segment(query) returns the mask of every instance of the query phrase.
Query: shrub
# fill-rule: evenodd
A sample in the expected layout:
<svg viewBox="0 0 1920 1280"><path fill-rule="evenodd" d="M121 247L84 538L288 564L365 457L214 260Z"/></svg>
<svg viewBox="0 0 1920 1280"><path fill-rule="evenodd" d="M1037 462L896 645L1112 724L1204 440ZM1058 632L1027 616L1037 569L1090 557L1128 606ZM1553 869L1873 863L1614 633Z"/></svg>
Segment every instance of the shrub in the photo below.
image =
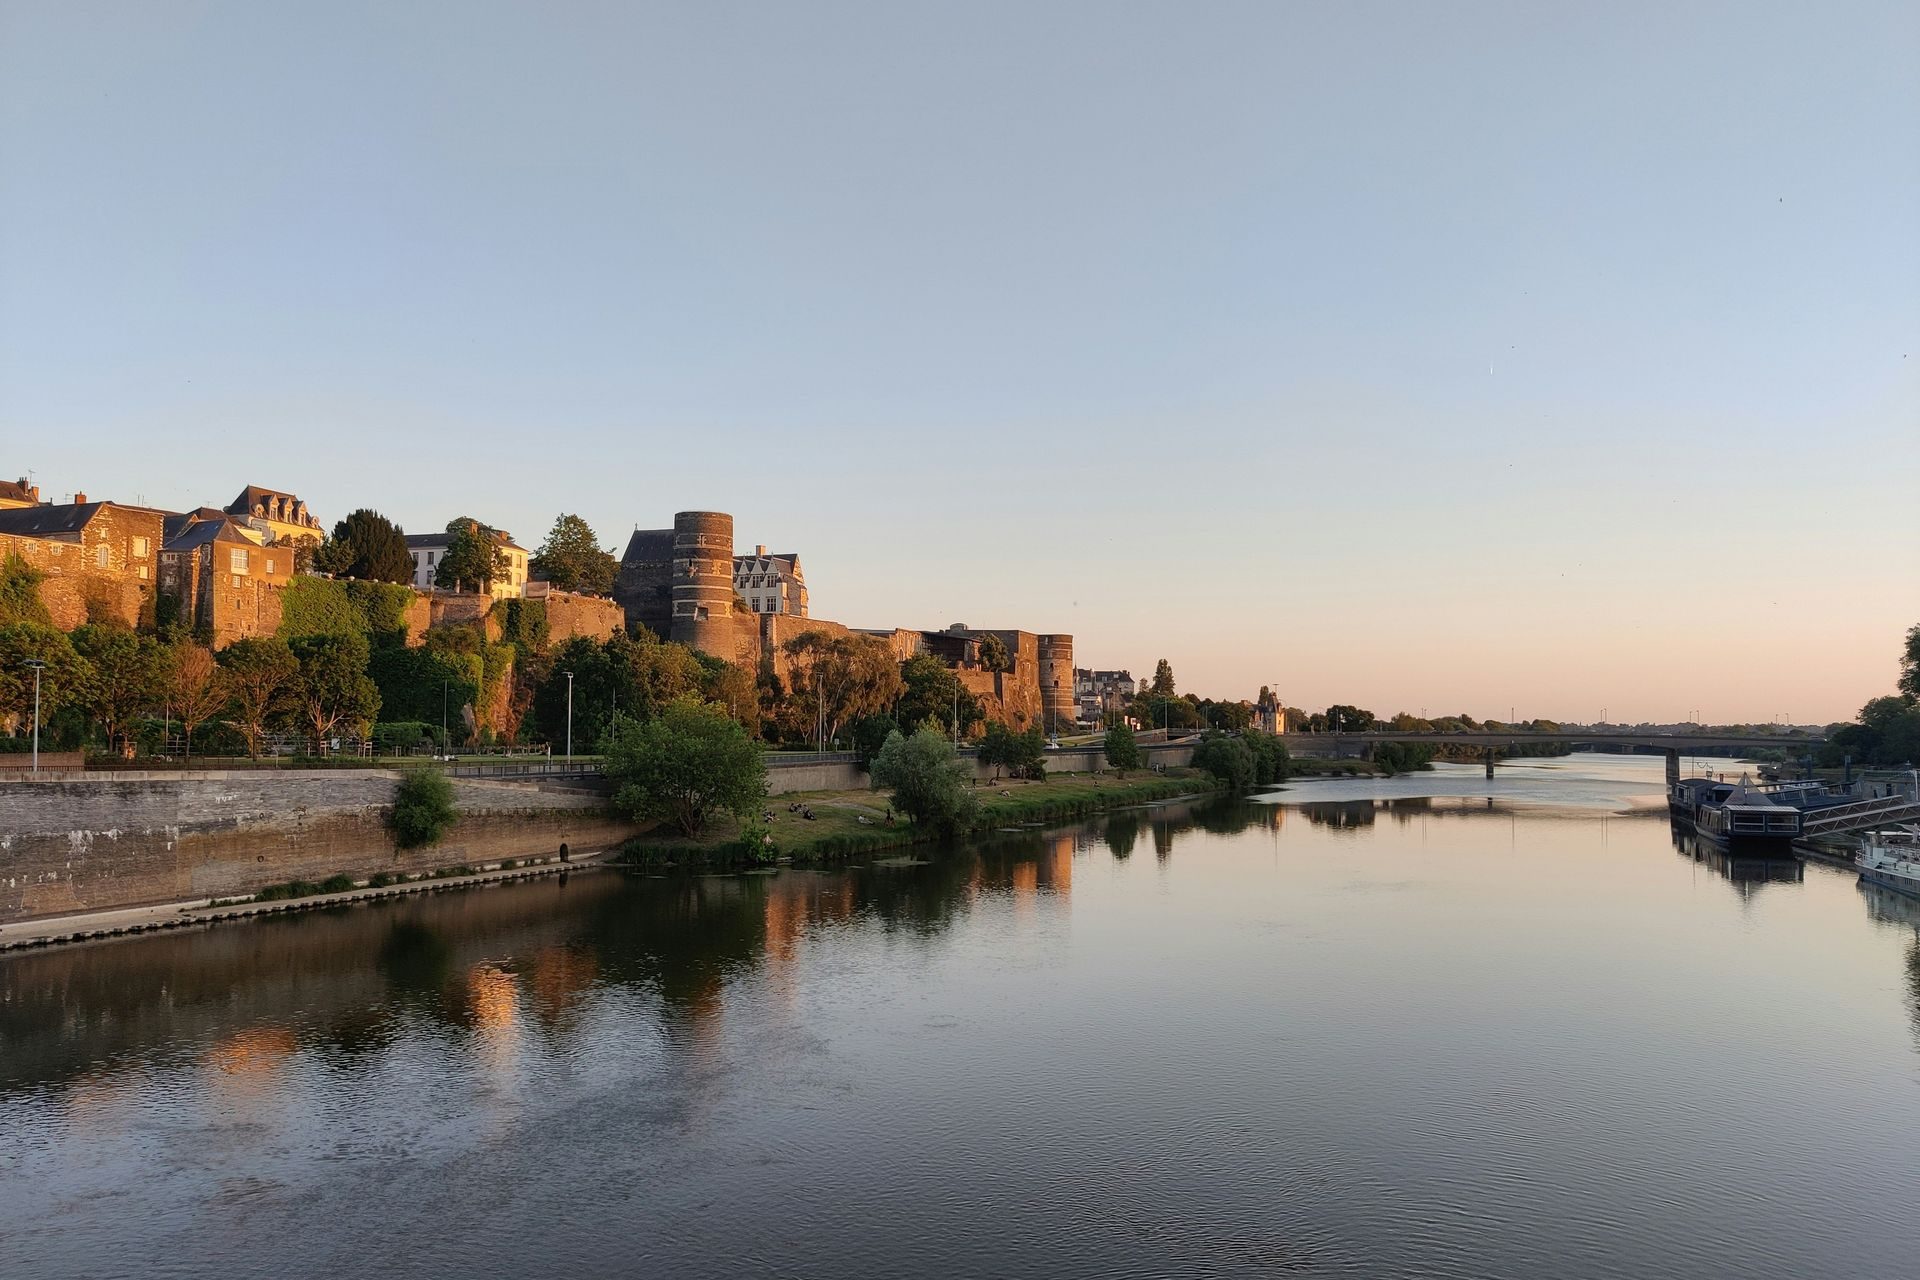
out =
<svg viewBox="0 0 1920 1280"><path fill-rule="evenodd" d="M344 873L337 873L320 883L319 888L320 893L336 893L349 891L357 887L357 883L353 877Z"/></svg>
<svg viewBox="0 0 1920 1280"><path fill-rule="evenodd" d="M874 784L891 789L894 805L916 823L930 826L943 835L951 835L971 825L979 804L969 784L971 770L967 762L957 758L951 744L940 733L924 728L909 738L897 732L891 735L874 760L871 771Z"/></svg>
<svg viewBox="0 0 1920 1280"><path fill-rule="evenodd" d="M457 820L453 805L453 789L447 777L437 769L416 769L406 774L396 786L394 803L386 821L398 848L413 849L437 843Z"/></svg>
<svg viewBox="0 0 1920 1280"><path fill-rule="evenodd" d="M1246 743L1239 739L1222 735L1209 734L1194 751L1192 765L1210 774L1229 791L1244 792L1252 786L1254 779L1254 761L1252 753Z"/></svg>
<svg viewBox="0 0 1920 1280"><path fill-rule="evenodd" d="M1122 771L1141 768L1143 764L1143 755L1133 731L1122 723L1108 729L1105 736L1105 756L1109 766Z"/></svg>

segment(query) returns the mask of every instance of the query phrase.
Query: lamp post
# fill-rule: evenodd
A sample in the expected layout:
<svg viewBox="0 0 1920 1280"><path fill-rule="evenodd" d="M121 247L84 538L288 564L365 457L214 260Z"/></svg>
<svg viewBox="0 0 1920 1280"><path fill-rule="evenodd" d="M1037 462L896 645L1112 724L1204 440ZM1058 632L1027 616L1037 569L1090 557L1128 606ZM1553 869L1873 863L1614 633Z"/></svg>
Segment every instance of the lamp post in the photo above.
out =
<svg viewBox="0 0 1920 1280"><path fill-rule="evenodd" d="M443 704L441 750L443 754L451 755L448 748L447 705L449 680L443 679Z"/></svg>
<svg viewBox="0 0 1920 1280"><path fill-rule="evenodd" d="M566 762L570 766L572 762L572 740L573 694L574 674L570 669L564 672L567 679L566 745Z"/></svg>
<svg viewBox="0 0 1920 1280"><path fill-rule="evenodd" d="M37 777L39 770L38 759L39 753L41 688L42 671L45 665L44 661L37 659L27 659L24 664L34 672L34 699L32 745L32 774Z"/></svg>

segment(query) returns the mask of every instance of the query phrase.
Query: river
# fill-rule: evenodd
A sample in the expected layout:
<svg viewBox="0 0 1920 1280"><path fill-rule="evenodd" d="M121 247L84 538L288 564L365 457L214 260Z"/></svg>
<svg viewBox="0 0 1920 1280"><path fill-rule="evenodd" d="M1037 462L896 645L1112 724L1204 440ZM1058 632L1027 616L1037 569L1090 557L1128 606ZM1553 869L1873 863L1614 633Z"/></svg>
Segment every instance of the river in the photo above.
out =
<svg viewBox="0 0 1920 1280"><path fill-rule="evenodd" d="M1579 756L1395 779L1301 783L1258 801L1168 805L1000 840L914 865L703 878L641 878L608 871L0 959L0 1277L876 1277L880 1276L1909 1277L1920 1271L1920 904L1865 889L1841 868L1731 866L1693 850L1665 821L1657 758Z"/></svg>

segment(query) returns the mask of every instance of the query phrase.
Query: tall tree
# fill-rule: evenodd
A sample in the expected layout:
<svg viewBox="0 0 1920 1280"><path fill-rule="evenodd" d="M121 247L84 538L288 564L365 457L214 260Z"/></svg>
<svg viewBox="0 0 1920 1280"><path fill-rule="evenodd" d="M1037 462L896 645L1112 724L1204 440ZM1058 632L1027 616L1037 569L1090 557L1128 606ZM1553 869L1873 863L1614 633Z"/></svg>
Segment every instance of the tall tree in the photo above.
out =
<svg viewBox="0 0 1920 1280"><path fill-rule="evenodd" d="M38 590L46 575L27 563L17 552L9 551L0 562L0 627L19 623L32 623L46 626L51 624L51 618Z"/></svg>
<svg viewBox="0 0 1920 1280"><path fill-rule="evenodd" d="M194 732L203 724L219 715L225 704L225 697L217 679L217 666L212 652L204 646L185 640L173 644L168 652L165 670L165 701L172 715L181 722L186 745L186 753L190 758Z"/></svg>
<svg viewBox="0 0 1920 1280"><path fill-rule="evenodd" d="M971 785L972 768L967 761L958 758L950 741L933 730L924 728L909 736L896 732L890 735L871 763L870 774L875 785L890 789L894 806L907 815L917 826L925 826L947 837L969 828L978 813L978 800Z"/></svg>
<svg viewBox="0 0 1920 1280"><path fill-rule="evenodd" d="M948 736L966 738L984 718L978 699L962 685L957 674L931 654L919 654L907 660L900 668L903 687L892 716L904 730L909 733L931 720L937 722Z"/></svg>
<svg viewBox="0 0 1920 1280"><path fill-rule="evenodd" d="M39 711L43 726L54 711L80 701L92 679L91 666L77 654L68 636L53 627L30 622L0 625L0 716L10 728L28 723L35 707L35 671L28 663L39 662Z"/></svg>
<svg viewBox="0 0 1920 1280"><path fill-rule="evenodd" d="M1897 686L1902 694L1911 699L1920 700L1920 623L1908 630L1900 662L1900 674Z"/></svg>
<svg viewBox="0 0 1920 1280"><path fill-rule="evenodd" d="M436 569L435 582L437 586L452 590L471 589L478 592L489 591L494 580L503 576L504 566L500 532L472 518L462 516L446 525L449 542Z"/></svg>
<svg viewBox="0 0 1920 1280"><path fill-rule="evenodd" d="M999 636L990 633L983 635L979 643L979 659L981 667L990 672L1010 672L1013 668L1013 662L1005 644Z"/></svg>
<svg viewBox="0 0 1920 1280"><path fill-rule="evenodd" d="M162 650L155 640L120 625L89 623L72 632L73 648L93 668L82 699L83 706L102 726L110 747L129 757L134 754L133 725L138 717L164 700L164 670Z"/></svg>
<svg viewBox="0 0 1920 1280"><path fill-rule="evenodd" d="M723 708L684 697L667 704L651 719L643 723L621 715L602 744L603 771L614 787L614 805L637 819L671 821L685 836L699 836L713 816L724 811L746 820L766 792L766 768L761 750Z"/></svg>
<svg viewBox="0 0 1920 1280"><path fill-rule="evenodd" d="M1157 663L1148 692L1158 697L1171 698L1176 692L1173 673L1168 659L1160 658Z"/></svg>
<svg viewBox="0 0 1920 1280"><path fill-rule="evenodd" d="M901 671L885 641L866 635L831 636L817 631L796 636L785 645L792 675L792 698L798 707L814 716L820 739L827 744L835 740L841 729L853 720L891 708L903 690Z"/></svg>
<svg viewBox="0 0 1920 1280"><path fill-rule="evenodd" d="M299 663L285 641L275 638L251 638L234 642L218 655L219 681L231 709L233 723L246 740L250 757L259 757L267 734L283 718L299 674Z"/></svg>
<svg viewBox="0 0 1920 1280"><path fill-rule="evenodd" d="M611 552L602 548L594 531L581 516L564 513L557 518L542 544L530 561L531 571L561 590L603 595L611 594L618 568L618 560Z"/></svg>
<svg viewBox="0 0 1920 1280"><path fill-rule="evenodd" d="M379 690L367 673L369 650L366 640L357 634L308 636L296 640L291 649L298 665L294 694L304 729L310 730L315 754L324 754L327 740L341 727L363 734L372 727L380 706Z"/></svg>
<svg viewBox="0 0 1920 1280"><path fill-rule="evenodd" d="M412 582L414 572L411 556L400 527L376 511L361 507L336 523L330 540L315 551L315 563L326 572L362 580L401 583Z"/></svg>

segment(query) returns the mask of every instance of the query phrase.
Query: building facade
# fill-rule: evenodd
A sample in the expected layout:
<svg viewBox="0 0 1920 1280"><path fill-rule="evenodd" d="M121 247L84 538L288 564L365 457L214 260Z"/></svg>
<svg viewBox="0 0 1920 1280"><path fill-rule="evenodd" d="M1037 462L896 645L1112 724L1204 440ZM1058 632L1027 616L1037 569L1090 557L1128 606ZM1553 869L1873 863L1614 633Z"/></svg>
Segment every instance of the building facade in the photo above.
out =
<svg viewBox="0 0 1920 1280"><path fill-rule="evenodd" d="M529 577L530 553L512 541L510 535L502 531L495 534L502 574L491 581L488 593L495 599L520 598L526 594ZM431 592L436 589L436 574L451 542L451 534L439 533L406 535L405 540L413 565L412 585L418 590Z"/></svg>
<svg viewBox="0 0 1920 1280"><path fill-rule="evenodd" d="M749 611L755 614L779 614L801 617L808 617L808 602L804 576L796 553L770 555L765 545L759 545L751 556L734 556L733 561L733 582L735 594L746 601Z"/></svg>
<svg viewBox="0 0 1920 1280"><path fill-rule="evenodd" d="M67 630L91 620L110 619L132 626L152 621L157 588L157 571L164 530L164 512L110 502L80 502L59 504L41 504L0 509L0 556L15 554L47 577L41 584L41 595L56 626Z"/></svg>
<svg viewBox="0 0 1920 1280"><path fill-rule="evenodd" d="M1137 692L1137 683L1128 670L1104 671L1077 668L1074 672L1074 696L1077 716L1081 724L1096 726L1101 725L1109 714L1122 714Z"/></svg>
<svg viewBox="0 0 1920 1280"><path fill-rule="evenodd" d="M0 480L0 509L15 509L39 505L39 489L24 476L16 481L8 481Z"/></svg>
<svg viewBox="0 0 1920 1280"><path fill-rule="evenodd" d="M180 622L208 638L213 648L220 649L238 640L270 636L277 631L281 617L280 593L295 574L296 543L264 541L261 531L222 512L204 510L167 518L167 535L160 557L160 595L170 600Z"/></svg>
<svg viewBox="0 0 1920 1280"><path fill-rule="evenodd" d="M249 485L225 508L225 512L262 535L265 542L306 542L316 544L322 539L324 531L319 520L308 511L305 503L292 494Z"/></svg>

